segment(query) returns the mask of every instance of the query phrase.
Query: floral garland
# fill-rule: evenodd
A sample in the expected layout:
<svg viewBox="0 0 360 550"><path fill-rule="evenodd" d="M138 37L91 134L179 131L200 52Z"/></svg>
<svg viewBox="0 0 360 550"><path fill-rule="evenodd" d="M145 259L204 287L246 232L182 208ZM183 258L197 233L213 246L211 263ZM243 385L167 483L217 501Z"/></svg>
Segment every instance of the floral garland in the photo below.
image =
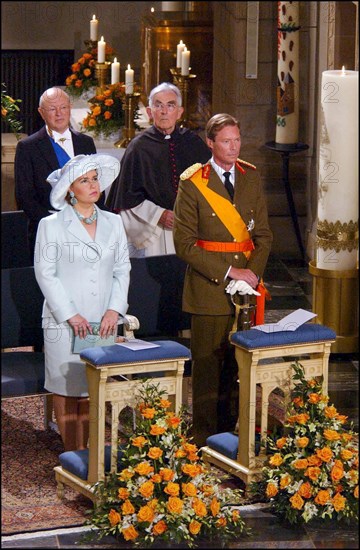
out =
<svg viewBox="0 0 360 550"><path fill-rule="evenodd" d="M186 425L182 412L178 415L167 411L171 404L157 386L145 381L140 387L136 410L136 428L125 447L122 458L123 468L117 473L111 474L103 481L95 484L94 489L99 502L94 508L89 523L98 529L95 533L100 538L106 535L115 536L122 540L133 542L135 546L151 545L160 541L174 544L184 542L190 547L194 547L199 537L226 539L249 533L238 510L233 508L235 503L240 502L240 490L224 489L219 487L218 481L200 460L196 445L192 444L186 434Z"/></svg>
<svg viewBox="0 0 360 550"><path fill-rule="evenodd" d="M295 372L293 378L298 381L293 390L283 437L277 438L268 437L267 442L272 454L262 472L261 480L251 484L251 493L270 501L272 511L281 518L293 524L306 523L315 519L332 519L350 521L358 521L358 500L359 496L358 477L358 435L350 429L346 431L343 427L348 418L338 413L334 405L328 405L329 397L322 393L322 386L316 379L306 380L303 366L297 363L292 365Z"/></svg>
<svg viewBox="0 0 360 550"><path fill-rule="evenodd" d="M14 99L6 93L6 85L2 82L1 99L1 117L4 122L8 124L11 130L15 135L18 141L20 138L20 134L22 130L22 123L17 118L20 111L18 104L23 101L20 99Z"/></svg>

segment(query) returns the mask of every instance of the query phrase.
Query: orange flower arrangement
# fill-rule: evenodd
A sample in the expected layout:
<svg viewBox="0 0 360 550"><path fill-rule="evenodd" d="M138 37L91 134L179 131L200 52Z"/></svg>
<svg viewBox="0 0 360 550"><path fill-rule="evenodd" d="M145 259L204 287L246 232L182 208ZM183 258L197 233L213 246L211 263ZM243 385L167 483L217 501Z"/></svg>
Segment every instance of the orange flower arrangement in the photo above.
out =
<svg viewBox="0 0 360 550"><path fill-rule="evenodd" d="M322 386L316 379L306 380L303 367L298 363L293 363L294 380L298 381L293 390L284 433L280 438L268 437L267 442L271 455L262 471L261 481L251 483L251 493L270 501L271 509L275 514L293 524L326 518L349 521L358 521L358 500L359 496L358 479L358 434L343 427L347 420L346 416L339 414L334 406L328 404L329 397L322 393Z"/></svg>
<svg viewBox="0 0 360 550"><path fill-rule="evenodd" d="M107 137L112 133L120 129L124 124L124 118L123 104L122 100L125 94L123 82L111 85L107 85L103 93L95 96L89 100L90 106L90 111L82 123L82 128L86 131L94 132L95 136L102 134Z"/></svg>
<svg viewBox="0 0 360 550"><path fill-rule="evenodd" d="M185 543L190 547L194 547L199 537L218 538L222 541L229 538L237 538L242 534L250 534L238 510L234 508L234 502L240 502L240 491L227 488L221 489L216 478L201 461L196 445L192 443L186 435L187 429L183 417L167 410L171 404L156 386L146 381L140 386L135 416L136 420L136 431L130 436L122 458L123 467L119 472L109 475L103 482L99 482L94 486L99 503L91 513L90 524L98 528L97 536L113 535L122 540L131 541L135 546L152 545L165 541L170 544Z"/></svg>
<svg viewBox="0 0 360 550"><path fill-rule="evenodd" d="M95 76L95 66L97 58L97 47L87 52L83 53L81 57L71 66L72 74L67 77L65 82L66 86L66 90L71 96L76 97L80 96L90 88L95 86L97 82ZM107 43L105 53L105 57L107 61L112 60L115 54L113 49Z"/></svg>

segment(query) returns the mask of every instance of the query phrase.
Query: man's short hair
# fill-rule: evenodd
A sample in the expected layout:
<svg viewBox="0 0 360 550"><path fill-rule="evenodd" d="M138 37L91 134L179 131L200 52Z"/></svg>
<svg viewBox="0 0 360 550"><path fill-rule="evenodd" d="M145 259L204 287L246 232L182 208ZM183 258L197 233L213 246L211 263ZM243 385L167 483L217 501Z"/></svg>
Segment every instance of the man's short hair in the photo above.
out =
<svg viewBox="0 0 360 550"><path fill-rule="evenodd" d="M237 126L240 132L240 125L239 121L232 116L228 114L224 113L220 113L213 116L208 122L205 129L205 133L207 138L213 141L215 140L216 136L224 127L229 126Z"/></svg>
<svg viewBox="0 0 360 550"><path fill-rule="evenodd" d="M182 107L182 96L180 91L178 87L171 83L165 82L163 82L151 90L150 94L148 99L149 107L153 107L153 99L155 95L161 92L168 91L174 92L177 97L177 101L178 107Z"/></svg>

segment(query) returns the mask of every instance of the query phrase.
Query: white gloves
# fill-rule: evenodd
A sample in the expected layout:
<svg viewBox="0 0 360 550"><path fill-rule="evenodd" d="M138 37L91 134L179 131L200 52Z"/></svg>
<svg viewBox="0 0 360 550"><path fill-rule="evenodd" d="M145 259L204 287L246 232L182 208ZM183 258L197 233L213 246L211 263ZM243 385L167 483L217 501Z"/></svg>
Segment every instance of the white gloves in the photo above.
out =
<svg viewBox="0 0 360 550"><path fill-rule="evenodd" d="M242 280L238 280L232 279L225 289L228 294L229 292L232 296L237 292L241 295L255 295L260 296L260 293L253 289L249 284Z"/></svg>

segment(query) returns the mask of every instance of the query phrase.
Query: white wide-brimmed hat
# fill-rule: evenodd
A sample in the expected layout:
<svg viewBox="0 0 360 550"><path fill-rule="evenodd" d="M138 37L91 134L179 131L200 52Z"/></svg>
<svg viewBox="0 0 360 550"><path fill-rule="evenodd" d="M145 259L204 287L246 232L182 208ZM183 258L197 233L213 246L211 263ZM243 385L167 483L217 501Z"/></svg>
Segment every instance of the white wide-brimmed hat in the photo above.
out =
<svg viewBox="0 0 360 550"><path fill-rule="evenodd" d="M52 188L50 195L50 202L53 207L58 210L62 210L67 204L65 198L70 186L76 179L92 170L97 171L101 192L112 184L118 175L120 170L120 162L113 156L101 154L91 154L89 155L78 155L71 159L60 169L55 170L48 176L47 181L51 184Z"/></svg>

